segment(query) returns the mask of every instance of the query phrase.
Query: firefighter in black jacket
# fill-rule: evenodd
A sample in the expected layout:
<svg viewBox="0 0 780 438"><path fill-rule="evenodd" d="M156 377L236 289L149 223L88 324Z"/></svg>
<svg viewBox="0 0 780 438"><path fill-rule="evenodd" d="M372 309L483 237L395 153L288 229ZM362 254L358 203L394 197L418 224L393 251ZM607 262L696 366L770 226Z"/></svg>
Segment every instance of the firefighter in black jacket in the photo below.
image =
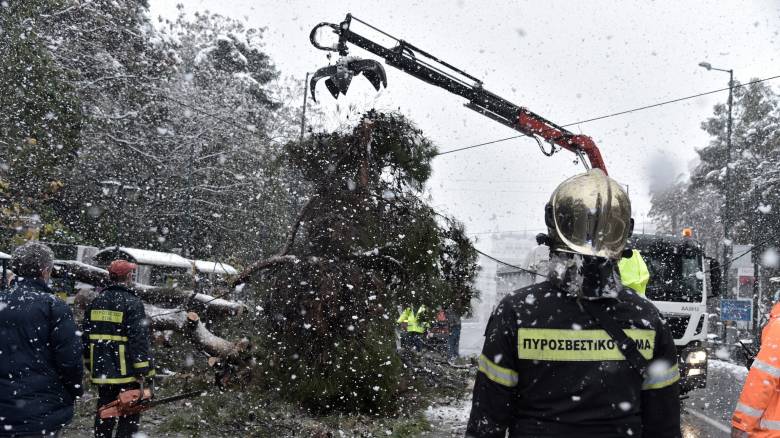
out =
<svg viewBox="0 0 780 438"><path fill-rule="evenodd" d="M502 300L488 321L466 437L504 437L508 429L510 437L680 437L679 374L673 338L652 303L622 287L615 268L632 228L629 198L622 187L597 168L564 181L552 195L545 212L551 256L548 280L516 291ZM624 355L608 332L632 339L635 347Z"/></svg>
<svg viewBox="0 0 780 438"><path fill-rule="evenodd" d="M98 384L98 408L116 399L122 390L138 388L145 378L155 375L150 352L149 328L142 302L128 286L132 283L132 274L138 266L125 260L114 260L108 268L110 279L113 284L105 289L87 306L83 322L82 337L86 365L90 371L92 384ZM119 418L116 437L130 437L139 430L140 414ZM115 419L101 420L96 414L95 425L95 436L99 438L110 438L115 425Z"/></svg>

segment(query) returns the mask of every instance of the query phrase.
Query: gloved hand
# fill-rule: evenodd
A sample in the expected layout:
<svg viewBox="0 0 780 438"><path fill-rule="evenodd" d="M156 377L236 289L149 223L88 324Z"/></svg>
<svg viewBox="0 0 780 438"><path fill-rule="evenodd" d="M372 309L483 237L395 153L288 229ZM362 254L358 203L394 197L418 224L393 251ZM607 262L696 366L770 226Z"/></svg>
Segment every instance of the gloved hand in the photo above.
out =
<svg viewBox="0 0 780 438"><path fill-rule="evenodd" d="M731 433L731 438L748 438L750 435L746 432L740 429L733 427L732 426Z"/></svg>

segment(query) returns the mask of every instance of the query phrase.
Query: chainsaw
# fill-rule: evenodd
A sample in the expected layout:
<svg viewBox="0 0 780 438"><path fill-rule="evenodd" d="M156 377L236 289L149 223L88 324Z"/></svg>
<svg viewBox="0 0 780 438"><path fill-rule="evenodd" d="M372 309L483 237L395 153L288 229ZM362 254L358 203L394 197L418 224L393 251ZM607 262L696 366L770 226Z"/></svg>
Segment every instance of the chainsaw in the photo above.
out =
<svg viewBox="0 0 780 438"><path fill-rule="evenodd" d="M159 405L168 403L184 399L200 396L204 391L192 391L183 393L169 397L159 399L155 399L152 390L141 385L140 389L127 390L120 393L117 399L103 406L98 409L98 414L101 419L120 417L138 414Z"/></svg>

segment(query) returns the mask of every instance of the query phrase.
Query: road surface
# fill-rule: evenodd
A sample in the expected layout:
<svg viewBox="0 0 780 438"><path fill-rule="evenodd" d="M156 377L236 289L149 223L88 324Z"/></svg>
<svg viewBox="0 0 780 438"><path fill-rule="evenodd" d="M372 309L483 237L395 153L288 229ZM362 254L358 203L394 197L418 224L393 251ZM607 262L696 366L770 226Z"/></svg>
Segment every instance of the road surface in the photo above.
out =
<svg viewBox="0 0 780 438"><path fill-rule="evenodd" d="M684 401L682 421L683 438L725 438L729 437L731 415L747 373L745 367L716 360L711 360L708 369L708 387L688 393L689 398ZM426 414L434 429L424 436L439 438L458 436L463 436L471 404L470 398L446 405L430 406ZM483 342L484 324L472 323L463 323L460 353L465 356L479 354Z"/></svg>

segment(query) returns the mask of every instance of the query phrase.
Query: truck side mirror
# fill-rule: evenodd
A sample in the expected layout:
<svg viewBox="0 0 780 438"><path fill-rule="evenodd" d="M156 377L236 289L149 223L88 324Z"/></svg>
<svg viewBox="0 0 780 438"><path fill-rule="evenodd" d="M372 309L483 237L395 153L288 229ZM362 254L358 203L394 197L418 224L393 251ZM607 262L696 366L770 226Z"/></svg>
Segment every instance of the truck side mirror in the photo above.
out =
<svg viewBox="0 0 780 438"><path fill-rule="evenodd" d="M715 259L709 259L709 269L711 290L710 294L716 297L720 295L722 278L721 273L720 266L719 262Z"/></svg>

